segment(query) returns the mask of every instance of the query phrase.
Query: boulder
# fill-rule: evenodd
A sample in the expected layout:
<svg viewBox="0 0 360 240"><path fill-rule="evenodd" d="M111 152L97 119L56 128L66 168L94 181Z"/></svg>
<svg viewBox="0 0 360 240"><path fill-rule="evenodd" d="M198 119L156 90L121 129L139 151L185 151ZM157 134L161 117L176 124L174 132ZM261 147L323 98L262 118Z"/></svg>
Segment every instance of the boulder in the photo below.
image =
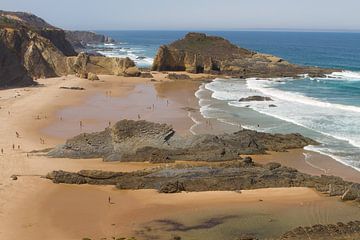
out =
<svg viewBox="0 0 360 240"><path fill-rule="evenodd" d="M130 67L126 69L125 68L124 74L125 76L130 77L138 77L142 74L141 73L137 67L133 66L134 67Z"/></svg>
<svg viewBox="0 0 360 240"><path fill-rule="evenodd" d="M94 81L95 80L99 80L99 78L96 74L89 72L87 77L88 79L89 80Z"/></svg>
<svg viewBox="0 0 360 240"><path fill-rule="evenodd" d="M189 75L185 74L179 74L173 73L169 73L167 77L168 79L173 80L189 80L192 78Z"/></svg>

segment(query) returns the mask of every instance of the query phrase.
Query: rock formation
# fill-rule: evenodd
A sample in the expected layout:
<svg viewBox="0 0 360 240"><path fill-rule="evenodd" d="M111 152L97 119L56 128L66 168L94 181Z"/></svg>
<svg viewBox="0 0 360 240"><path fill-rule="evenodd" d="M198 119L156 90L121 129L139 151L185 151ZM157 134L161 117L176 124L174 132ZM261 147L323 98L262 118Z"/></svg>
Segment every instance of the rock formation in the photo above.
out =
<svg viewBox="0 0 360 240"><path fill-rule="evenodd" d="M310 227L299 227L288 232L283 235L280 239L283 240L298 240L302 239L319 240L327 240L331 239L336 240L351 240L360 239L360 221L352 221L348 223L342 223L323 225L318 224Z"/></svg>
<svg viewBox="0 0 360 240"><path fill-rule="evenodd" d="M241 160L210 164L181 164L133 172L108 172L93 170L83 170L76 173L61 171L54 171L48 174L47 178L52 180L55 183L78 184L111 185L115 185L119 189L155 189L163 193L174 193L184 191L194 192L205 191L231 191L266 188L295 187L309 187L330 196L340 196L351 188L357 193L351 198L345 200L360 200L360 184L357 184L345 181L338 177L330 176L313 176L299 172L295 169L283 166L277 163L272 163L265 165L259 165L254 163L247 158Z"/></svg>
<svg viewBox="0 0 360 240"><path fill-rule="evenodd" d="M81 51L81 50L85 49L87 44L93 44L110 43L114 43L115 41L110 37L99 34L97 34L93 32L85 31L65 31L66 37L67 40L71 43L74 48Z"/></svg>
<svg viewBox="0 0 360 240"><path fill-rule="evenodd" d="M307 67L292 64L280 58L270 55L253 52L239 47L220 37L208 36L201 33L189 33L182 39L174 42L169 45L165 45L160 47L154 61L152 69L156 71L186 71L194 73L201 73L222 74L237 77L294 77L300 74L321 75L335 71L330 69L322 69L314 67Z"/></svg>
<svg viewBox="0 0 360 240"><path fill-rule="evenodd" d="M57 147L48 153L49 156L56 157L83 158L102 158L106 160L123 161L167 161L171 160L214 161L222 161L238 159L240 154L255 154L264 153L267 151L285 151L288 149L303 148L304 146L317 143L298 134L274 134L264 133L248 130L242 130L233 134L213 135L180 136L168 125L142 121L122 120L115 124L112 128L108 128L101 132L95 133L85 133L68 140L65 144Z"/></svg>
<svg viewBox="0 0 360 240"><path fill-rule="evenodd" d="M104 74L125 75L128 68L132 68L132 73L136 72L135 63L129 59L111 58L95 56L91 56L82 53L77 56L72 46L65 38L65 31L52 26L34 15L26 13L16 12L8 12L0 11L0 87L21 86L27 86L36 83L32 79L61 76L71 74L85 75L89 72L96 74Z"/></svg>

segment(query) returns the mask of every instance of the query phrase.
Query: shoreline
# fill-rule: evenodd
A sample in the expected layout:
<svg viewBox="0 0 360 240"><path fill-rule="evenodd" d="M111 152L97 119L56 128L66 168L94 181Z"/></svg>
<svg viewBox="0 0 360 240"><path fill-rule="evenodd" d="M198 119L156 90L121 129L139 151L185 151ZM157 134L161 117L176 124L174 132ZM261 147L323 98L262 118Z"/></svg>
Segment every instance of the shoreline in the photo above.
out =
<svg viewBox="0 0 360 240"><path fill-rule="evenodd" d="M217 132L223 126L210 119L212 125L206 124L199 111L198 100L194 94L201 82L191 81L168 81L163 73L153 74L157 81L153 82L148 79L107 76L99 76L102 81L94 82L72 77L39 80L46 86L25 91L21 89L0 91L0 104L3 108L0 114L0 120L7 124L0 130L3 137L0 143L5 148L5 155L0 157L2 171L0 175L0 228L0 238L9 239L16 239L28 236L32 239L40 238L63 239L79 239L89 236L90 232L96 237L110 236L114 230L113 221L146 215L144 222L139 221L136 230L141 230L142 225L157 219L155 215L160 206L167 210L165 215L159 216L160 219L167 217L176 218L177 213L183 212L182 206L191 213L193 206L179 200L185 198L190 202L198 198L198 203L208 215L202 215L202 211L196 211L196 219L209 218L230 213L219 210L230 204L228 209L239 207L238 201L242 202L245 213L251 212L259 201L253 199L265 199L268 195L273 197L266 209L282 209L277 203L280 198L283 204L289 204L289 209L295 209L301 199L306 198L310 206L326 201L326 206L331 208L338 207L348 209L349 217L356 207L332 198L326 198L308 188L261 189L251 191L252 198L247 197L248 190L241 194L230 192L183 193L179 195L166 195L151 191L120 191L108 186L78 186L58 185L44 179L29 175L44 175L53 170L79 171L83 169L113 171L133 171L156 167L156 164L136 163L104 162L100 159L56 159L35 155L26 156L26 153L35 149L42 149L62 143L66 140L62 136L47 135L41 130L60 122L58 111L75 107L84 107L93 96L102 95L107 91L112 90L111 99L122 105L130 105L134 107L129 110L117 108L123 114L136 119L139 111L143 119L164 122L172 122L174 129L185 134L191 134L189 130L194 122L189 116L200 117L203 132ZM123 208L116 203L117 214L110 213L107 198L110 194L117 202L122 201L133 206L130 215L122 215ZM77 119L71 122L63 115L63 127L76 125L74 134L79 131ZM84 91L58 89L63 85L67 85L85 87ZM21 150L13 150L7 142L21 143ZM128 230L116 230L131 235L135 226L128 223ZM91 228L83 222L81 215L92 219ZM19 174L19 179L15 182L8 178L13 174ZM322 217L313 219L314 223L329 221ZM172 201L180 201L178 208L170 207ZM158 101L154 110L147 109L154 101ZM38 114L44 114L48 117L35 120ZM283 153L283 157L288 159L292 153ZM233 221L231 221L223 225L232 228ZM22 94L14 100L14 91ZM40 143L39 138L45 136L45 144ZM180 220L186 222L192 220L183 216ZM145 86L140 93L135 86ZM15 131L19 131L21 138L16 138ZM162 199L160 204L151 199ZM261 218L265 225L270 220ZM12 112L10 116L6 113L9 108ZM105 218L106 224L98 223ZM109 120L101 119L103 125ZM75 212L78 217L71 219ZM146 101L153 95L151 102ZM263 159L268 155L259 155ZM219 234L215 227L214 234ZM93 208L100 205L101 209ZM96 97L94 103L99 103ZM74 110L79 114L79 108ZM169 99L170 105L165 104ZM309 209L305 212L312 214ZM326 213L327 209L320 208ZM216 201L211 200L215 196Z"/></svg>

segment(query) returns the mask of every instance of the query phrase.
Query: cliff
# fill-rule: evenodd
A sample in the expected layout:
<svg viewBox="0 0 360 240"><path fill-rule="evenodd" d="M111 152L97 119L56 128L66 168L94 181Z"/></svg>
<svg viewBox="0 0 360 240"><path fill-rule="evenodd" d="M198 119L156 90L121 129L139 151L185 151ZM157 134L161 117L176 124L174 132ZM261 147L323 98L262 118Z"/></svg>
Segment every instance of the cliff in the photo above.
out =
<svg viewBox="0 0 360 240"><path fill-rule="evenodd" d="M31 85L37 83L32 79L61 76L69 74L76 74L83 75L89 72L97 74L105 74L126 75L129 68L135 68L134 62L129 59L98 57L91 57L84 54L77 55L70 43L66 40L64 31L49 24L32 14L17 12L10 12L0 11L0 87L25 86ZM79 60L82 68L78 67ZM80 60L85 58L85 62ZM133 70L132 72L138 73Z"/></svg>
<svg viewBox="0 0 360 240"><path fill-rule="evenodd" d="M293 77L300 74L321 75L335 71L330 69L322 69L314 67L308 67L292 64L278 57L266 54L257 53L237 46L231 43L227 40L223 38L214 36L210 36L200 33L189 33L184 38L174 42L169 45L165 45L160 47L155 58L152 69L156 71L186 71L194 73L202 73L223 74L238 77Z"/></svg>
<svg viewBox="0 0 360 240"><path fill-rule="evenodd" d="M66 37L66 38L72 45L75 49L83 49L85 48L87 44L112 43L116 42L110 37L99 34L93 33L95 32L83 31L65 31Z"/></svg>

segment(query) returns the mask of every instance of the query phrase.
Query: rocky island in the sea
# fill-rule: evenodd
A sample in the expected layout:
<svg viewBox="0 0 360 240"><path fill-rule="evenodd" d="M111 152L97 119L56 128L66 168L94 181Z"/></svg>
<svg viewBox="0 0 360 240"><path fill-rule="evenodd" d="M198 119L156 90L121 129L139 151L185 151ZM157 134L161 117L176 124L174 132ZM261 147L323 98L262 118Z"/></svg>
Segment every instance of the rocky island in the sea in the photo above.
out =
<svg viewBox="0 0 360 240"><path fill-rule="evenodd" d="M153 71L186 71L194 73L206 73L228 75L234 77L244 78L251 77L295 77L301 74L308 74L314 76L321 76L335 71L332 69L325 69L314 67L302 66L290 63L276 56L254 52L237 46L222 37L211 36L201 33L188 33L184 38L167 45L161 46L158 51L152 67Z"/></svg>
<svg viewBox="0 0 360 240"><path fill-rule="evenodd" d="M45 78L75 74L86 78L89 73L97 74L124 75L132 75L136 76L140 74L136 67L134 62L128 58L110 58L99 56L91 56L85 53L80 53L78 56L70 42L68 41L64 30L54 27L35 15L18 12L10 12L0 11L0 87L23 86L27 86L35 84L35 79L40 78Z"/></svg>

